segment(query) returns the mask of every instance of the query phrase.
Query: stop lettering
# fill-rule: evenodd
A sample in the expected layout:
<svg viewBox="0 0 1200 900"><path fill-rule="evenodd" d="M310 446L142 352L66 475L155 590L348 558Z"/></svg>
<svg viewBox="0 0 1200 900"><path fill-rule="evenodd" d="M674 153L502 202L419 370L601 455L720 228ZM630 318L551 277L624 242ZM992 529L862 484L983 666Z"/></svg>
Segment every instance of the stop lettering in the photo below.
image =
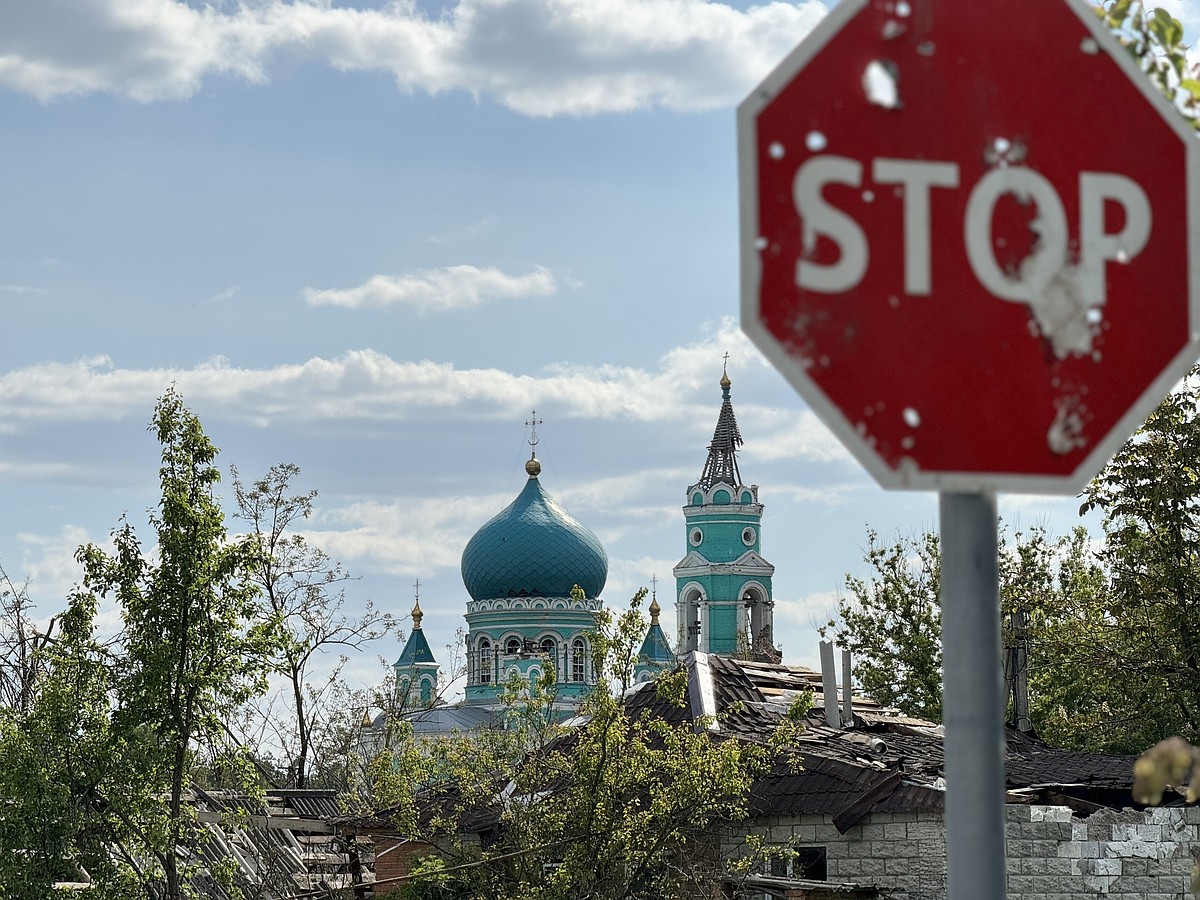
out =
<svg viewBox="0 0 1200 900"><path fill-rule="evenodd" d="M1032 169L1016 166L989 170L970 190L962 229L965 252L979 284L999 299L1033 303L1044 292L1047 281L1060 269L1060 261L1067 256L1068 224L1062 201L1052 183ZM825 293L839 293L856 287L865 275L871 257L867 235L851 215L827 203L822 193L828 183L863 187L863 163L845 156L813 156L797 169L793 184L793 199L802 227L804 252L795 266L797 287ZM1105 303L1105 266L1110 260L1126 264L1146 246L1153 218L1146 192L1129 178L1115 173L1081 172L1079 178L1078 289L1096 305ZM911 297L931 294L931 231L929 194L935 188L958 190L960 173L957 163L875 158L870 169L874 186L897 186L903 202L903 292ZM1006 195L1037 207L1038 246L1016 273L1003 271L993 251L992 222L997 200ZM840 259L834 264L821 264L811 259L819 235L836 243ZM1105 232L1105 201L1117 203L1123 212L1124 227L1117 233Z"/></svg>

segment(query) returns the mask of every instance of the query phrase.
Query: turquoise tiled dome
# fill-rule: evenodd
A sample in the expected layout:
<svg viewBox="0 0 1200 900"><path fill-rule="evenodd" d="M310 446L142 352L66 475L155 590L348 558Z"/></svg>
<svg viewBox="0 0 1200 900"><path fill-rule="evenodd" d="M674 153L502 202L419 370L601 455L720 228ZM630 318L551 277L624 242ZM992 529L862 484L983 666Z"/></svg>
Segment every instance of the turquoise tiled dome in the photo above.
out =
<svg viewBox="0 0 1200 900"><path fill-rule="evenodd" d="M480 528L467 544L462 556L461 571L466 589L473 599L519 596L566 597L577 583L589 597L597 597L603 589L607 576L607 555L593 532L560 507L545 491L535 475L528 482L514 502Z"/></svg>

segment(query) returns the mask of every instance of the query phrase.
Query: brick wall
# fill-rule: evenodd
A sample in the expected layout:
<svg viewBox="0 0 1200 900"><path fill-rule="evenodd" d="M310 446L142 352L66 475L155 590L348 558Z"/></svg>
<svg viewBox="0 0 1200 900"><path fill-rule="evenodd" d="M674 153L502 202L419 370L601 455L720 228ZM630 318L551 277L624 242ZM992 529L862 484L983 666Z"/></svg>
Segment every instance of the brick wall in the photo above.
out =
<svg viewBox="0 0 1200 900"><path fill-rule="evenodd" d="M403 883L392 880L409 874L414 862L435 852L435 848L428 844L410 841L401 841L395 837L384 835L375 838L375 877L376 883L375 896L380 897L399 890Z"/></svg>
<svg viewBox="0 0 1200 900"><path fill-rule="evenodd" d="M1104 809L1083 820L1064 807L1009 805L1007 809L1008 900L1068 900L1091 897L1106 897L1130 900L1184 900L1188 895L1193 848L1200 848L1200 808L1110 811ZM748 830L771 845L819 846L826 847L827 881L875 885L904 900L945 900L945 840L940 813L883 814L872 815L843 835L833 826L830 815L761 820ZM722 850L727 859L746 854L746 841L733 837L725 840Z"/></svg>

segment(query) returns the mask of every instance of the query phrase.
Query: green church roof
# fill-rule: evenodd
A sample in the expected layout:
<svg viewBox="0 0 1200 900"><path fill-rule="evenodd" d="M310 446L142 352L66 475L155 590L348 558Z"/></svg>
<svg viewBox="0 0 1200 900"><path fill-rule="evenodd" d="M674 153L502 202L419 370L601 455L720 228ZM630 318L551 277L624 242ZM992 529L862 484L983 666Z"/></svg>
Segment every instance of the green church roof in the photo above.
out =
<svg viewBox="0 0 1200 900"><path fill-rule="evenodd" d="M401 654L394 667L402 667L411 666L418 663L437 663L422 629L418 626L411 633Z"/></svg>
<svg viewBox="0 0 1200 900"><path fill-rule="evenodd" d="M512 504L480 528L467 544L462 556L461 571L465 587L473 599L519 596L567 597L575 585L579 585L588 597L597 597L603 589L607 578L607 555L594 533L564 510L544 491L535 473L541 468L526 466L531 475L525 487Z"/></svg>
<svg viewBox="0 0 1200 900"><path fill-rule="evenodd" d="M649 627L639 654L639 661L650 664L667 665L674 663L676 658L660 625L656 621Z"/></svg>

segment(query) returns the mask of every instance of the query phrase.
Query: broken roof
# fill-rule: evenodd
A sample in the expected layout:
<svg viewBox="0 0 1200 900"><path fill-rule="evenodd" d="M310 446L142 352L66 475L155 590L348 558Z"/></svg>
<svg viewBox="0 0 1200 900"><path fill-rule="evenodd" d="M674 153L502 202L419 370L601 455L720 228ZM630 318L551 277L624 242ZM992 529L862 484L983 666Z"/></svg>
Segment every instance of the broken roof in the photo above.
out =
<svg viewBox="0 0 1200 900"><path fill-rule="evenodd" d="M852 696L853 721L846 727L830 727L824 714L826 702L820 674L809 669L693 652L680 662L689 674L684 708L658 696L651 682L626 698L629 712L647 711L677 725L705 727L722 736L757 742L765 741L784 720L797 697L812 698L803 733L798 737L800 769L783 760L752 789L751 812L761 816L786 816L812 813L831 814L840 830L846 830L871 812L906 812L941 809L945 788L942 726L886 709L868 697ZM1012 802L1030 802L1051 793L1063 803L1077 797L1084 806L1130 804L1133 759L1055 749L1031 735L1010 731L1007 743L1007 784ZM840 706L842 697L827 698Z"/></svg>

